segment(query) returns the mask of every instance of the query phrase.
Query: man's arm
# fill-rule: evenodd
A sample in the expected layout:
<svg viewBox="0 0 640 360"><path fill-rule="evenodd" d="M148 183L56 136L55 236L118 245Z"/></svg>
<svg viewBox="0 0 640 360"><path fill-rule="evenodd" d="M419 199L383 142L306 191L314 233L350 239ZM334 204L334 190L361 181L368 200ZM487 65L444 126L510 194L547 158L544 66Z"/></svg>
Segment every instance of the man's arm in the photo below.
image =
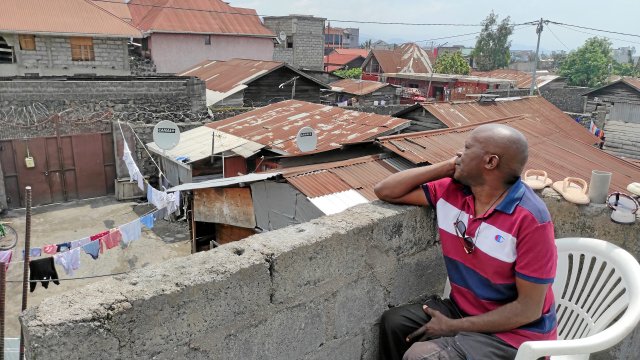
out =
<svg viewBox="0 0 640 360"><path fill-rule="evenodd" d="M423 308L426 314L432 316L431 320L415 332L408 336L408 341L417 338L421 341L428 337L441 336L451 336L461 332L499 333L500 332L509 331L532 322L540 318L549 284L539 284L527 281L516 277L516 285L519 297L514 301L506 304L492 311L480 315L454 319L449 318L437 311L426 307Z"/></svg>
<svg viewBox="0 0 640 360"><path fill-rule="evenodd" d="M455 169L455 157L449 160L428 166L410 169L396 173L378 183L374 188L374 192L379 199L392 203L427 206L428 203L420 186L425 183L447 177L453 176Z"/></svg>

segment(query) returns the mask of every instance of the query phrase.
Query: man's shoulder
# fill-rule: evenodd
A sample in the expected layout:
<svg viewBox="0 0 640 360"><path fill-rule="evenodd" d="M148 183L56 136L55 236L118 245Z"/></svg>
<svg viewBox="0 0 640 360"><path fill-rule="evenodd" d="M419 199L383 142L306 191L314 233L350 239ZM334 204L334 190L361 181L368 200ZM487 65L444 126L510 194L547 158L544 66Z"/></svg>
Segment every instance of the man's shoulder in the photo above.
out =
<svg viewBox="0 0 640 360"><path fill-rule="evenodd" d="M546 205L542 199L532 190L528 187L525 187L525 191L523 196L518 206L524 214L528 213L540 224L551 222L551 216L549 211Z"/></svg>

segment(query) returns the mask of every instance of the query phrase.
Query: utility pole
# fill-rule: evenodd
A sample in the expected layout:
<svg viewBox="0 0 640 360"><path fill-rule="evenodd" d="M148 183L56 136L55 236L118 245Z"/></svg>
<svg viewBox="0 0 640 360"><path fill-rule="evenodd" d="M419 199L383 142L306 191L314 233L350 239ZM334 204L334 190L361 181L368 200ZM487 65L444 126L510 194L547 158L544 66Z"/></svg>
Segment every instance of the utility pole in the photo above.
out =
<svg viewBox="0 0 640 360"><path fill-rule="evenodd" d="M539 48L541 36L541 34L543 30L543 22L544 22L543 18L541 18L536 29L536 32L538 36L535 57L534 66L532 74L532 78L529 95L532 96L534 92L534 88L536 87L536 77L539 55Z"/></svg>

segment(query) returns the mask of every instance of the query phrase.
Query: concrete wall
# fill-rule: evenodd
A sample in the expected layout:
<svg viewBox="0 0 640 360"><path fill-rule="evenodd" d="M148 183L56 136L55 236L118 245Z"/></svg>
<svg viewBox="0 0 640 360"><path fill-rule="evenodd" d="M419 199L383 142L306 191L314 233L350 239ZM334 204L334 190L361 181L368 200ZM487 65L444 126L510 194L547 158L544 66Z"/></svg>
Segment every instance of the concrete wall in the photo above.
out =
<svg viewBox="0 0 640 360"><path fill-rule="evenodd" d="M240 58L262 60L272 60L273 54L273 40L269 38L263 38L244 36L229 36L211 35L211 45L205 45L205 35L199 34L173 34L155 33L150 36L149 45L151 52L151 56L155 64L157 73L169 73L173 74L183 71L196 64L206 60L227 60L233 58Z"/></svg>
<svg viewBox="0 0 640 360"><path fill-rule="evenodd" d="M17 64L0 64L0 76L22 76L26 74L38 74L42 76L84 74L109 75L130 75L130 67L128 54L127 39L111 38L93 38L95 61L72 61L71 47L69 37L35 35L36 50L20 50L18 34L0 34L14 49Z"/></svg>
<svg viewBox="0 0 640 360"><path fill-rule="evenodd" d="M276 61L283 61L297 68L305 68L315 70L324 70L324 19L311 16L300 15L301 16L268 17L264 17L264 25L271 30L278 36L282 32L293 39L293 48L287 48L287 41L283 40L274 48L273 59Z"/></svg>
<svg viewBox="0 0 640 360"><path fill-rule="evenodd" d="M414 207L401 207L378 202L359 206L339 214L248 238L216 249L144 268L45 300L38 306L28 309L22 316L28 356L32 359L141 358L168 359L377 359L378 316L388 307L420 300L431 293L441 293L445 277L443 264L436 238L435 220L432 211ZM637 258L640 254L640 225L624 226L612 224L605 206L579 207L548 196L546 201L555 220L557 237L585 236L609 239L633 253ZM618 347L591 358L598 359L634 359L640 342L637 330Z"/></svg>

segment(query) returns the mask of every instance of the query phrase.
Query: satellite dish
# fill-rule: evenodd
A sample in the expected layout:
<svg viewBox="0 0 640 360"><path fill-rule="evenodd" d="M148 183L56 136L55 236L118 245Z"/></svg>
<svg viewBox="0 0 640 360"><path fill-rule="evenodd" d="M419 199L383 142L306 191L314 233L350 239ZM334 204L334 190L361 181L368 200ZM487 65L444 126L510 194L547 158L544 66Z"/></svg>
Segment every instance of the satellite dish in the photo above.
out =
<svg viewBox="0 0 640 360"><path fill-rule="evenodd" d="M279 38L281 41L285 41L287 36L286 33L287 32L281 31L279 34Z"/></svg>
<svg viewBox="0 0 640 360"><path fill-rule="evenodd" d="M297 134L296 138L296 142L298 149L302 152L306 152L315 151L317 144L317 140L318 140L316 131L312 128L307 126L300 129Z"/></svg>
<svg viewBox="0 0 640 360"><path fill-rule="evenodd" d="M153 133L153 138L155 145L159 148L163 150L169 150L174 148L179 143L180 137L180 131L177 125L173 122L167 120L163 120L154 126Z"/></svg>

